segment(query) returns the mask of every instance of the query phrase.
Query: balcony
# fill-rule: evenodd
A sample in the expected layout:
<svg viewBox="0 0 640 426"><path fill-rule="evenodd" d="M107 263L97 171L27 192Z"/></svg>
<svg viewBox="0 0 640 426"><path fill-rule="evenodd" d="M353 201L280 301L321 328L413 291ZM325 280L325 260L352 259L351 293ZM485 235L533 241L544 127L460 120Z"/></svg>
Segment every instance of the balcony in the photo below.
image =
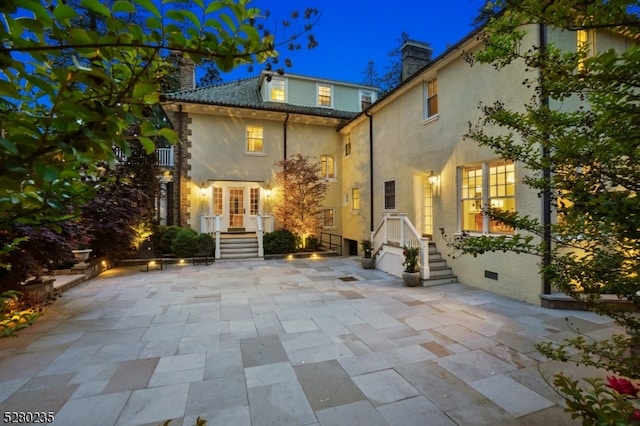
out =
<svg viewBox="0 0 640 426"><path fill-rule="evenodd" d="M164 167L174 167L174 147L169 148L156 148L155 152L156 156L157 165ZM127 158L123 151L117 147L112 147L116 155L117 159L121 162L125 161Z"/></svg>

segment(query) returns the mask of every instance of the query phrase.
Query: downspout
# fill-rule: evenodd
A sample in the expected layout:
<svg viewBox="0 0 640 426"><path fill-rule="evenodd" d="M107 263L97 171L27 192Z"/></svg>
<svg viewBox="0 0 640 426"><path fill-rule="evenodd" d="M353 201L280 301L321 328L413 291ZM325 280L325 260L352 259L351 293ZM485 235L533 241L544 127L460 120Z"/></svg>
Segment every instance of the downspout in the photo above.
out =
<svg viewBox="0 0 640 426"><path fill-rule="evenodd" d="M182 159L183 139L184 133L183 126L184 122L183 117L183 106L181 103L178 107L178 113L179 135L180 145L177 151L178 156L177 167L178 184L175 185L176 195L174 196L174 200L177 200L177 224L182 227L182 219L181 208L182 204L181 199L182 175Z"/></svg>
<svg viewBox="0 0 640 426"><path fill-rule="evenodd" d="M369 141L370 155L369 162L370 184L370 232L374 232L374 184L373 180L374 176L373 149L373 116L368 112L370 111L366 109L365 114L369 119Z"/></svg>
<svg viewBox="0 0 640 426"><path fill-rule="evenodd" d="M289 111L288 113L287 111L286 116L283 125L283 138L284 136L283 145L283 159L287 160L287 126L290 115Z"/></svg>
<svg viewBox="0 0 640 426"><path fill-rule="evenodd" d="M551 245L552 241L551 234L551 166L549 162L550 158L549 137L548 132L545 132L542 150L543 168L542 172L544 184L542 196L543 210L542 220L543 230L543 251L542 262L544 272L551 262ZM545 24L539 24L539 32L540 54L543 58L543 67L545 67L544 61L547 53L547 28ZM544 69L540 69L541 91L541 107L548 109L550 103L548 94L544 87L544 81L546 74ZM543 272L542 279L543 294L551 294L551 284L547 273Z"/></svg>

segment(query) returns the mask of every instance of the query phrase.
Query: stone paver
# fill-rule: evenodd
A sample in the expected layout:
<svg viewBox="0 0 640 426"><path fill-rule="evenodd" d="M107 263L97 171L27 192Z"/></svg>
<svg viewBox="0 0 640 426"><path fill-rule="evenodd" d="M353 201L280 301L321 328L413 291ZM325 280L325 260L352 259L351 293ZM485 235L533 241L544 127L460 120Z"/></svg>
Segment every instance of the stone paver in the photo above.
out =
<svg viewBox="0 0 640 426"><path fill-rule="evenodd" d="M563 412L563 402L545 380L568 365L545 361L533 346L544 339L559 340L578 331L601 338L615 331L611 322L588 312L547 310L456 283L430 288L403 288L401 280L377 270L363 270L357 258L266 260L219 262L209 265L168 266L162 271L141 272L138 268L116 268L66 291L35 324L13 339L0 339L0 408L4 411L53 411L56 425L147 426L172 420L171 425L193 425L199 415L213 425L255 426L262 425L519 425L578 424ZM571 373L592 374L583 371L572 366Z"/></svg>

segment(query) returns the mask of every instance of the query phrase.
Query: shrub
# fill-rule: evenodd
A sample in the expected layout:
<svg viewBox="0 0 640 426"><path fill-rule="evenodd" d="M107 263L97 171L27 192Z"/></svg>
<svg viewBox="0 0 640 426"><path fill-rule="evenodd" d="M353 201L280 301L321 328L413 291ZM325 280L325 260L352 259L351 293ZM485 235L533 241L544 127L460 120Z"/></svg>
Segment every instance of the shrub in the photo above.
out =
<svg viewBox="0 0 640 426"><path fill-rule="evenodd" d="M158 226L157 231L152 240L155 250L158 255L172 252L172 244L177 235L184 229L179 226L175 225L169 226Z"/></svg>
<svg viewBox="0 0 640 426"><path fill-rule="evenodd" d="M215 248L215 239L210 234L202 233L197 236L197 246L199 254L203 254L212 255Z"/></svg>
<svg viewBox="0 0 640 426"><path fill-rule="evenodd" d="M296 251L296 238L294 234L287 230L278 230L264 235L263 244L265 254L284 254L291 253Z"/></svg>
<svg viewBox="0 0 640 426"><path fill-rule="evenodd" d="M197 253L199 241L197 232L189 228L182 228L178 233L171 244L171 252L180 257L192 257Z"/></svg>

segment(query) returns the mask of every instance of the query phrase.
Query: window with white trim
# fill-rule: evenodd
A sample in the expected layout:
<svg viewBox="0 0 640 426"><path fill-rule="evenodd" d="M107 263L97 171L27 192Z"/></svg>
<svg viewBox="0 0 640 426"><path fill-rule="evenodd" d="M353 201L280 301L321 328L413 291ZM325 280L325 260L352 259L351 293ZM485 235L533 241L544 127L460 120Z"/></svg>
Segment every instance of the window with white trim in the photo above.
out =
<svg viewBox="0 0 640 426"><path fill-rule="evenodd" d="M395 210L396 206L396 199L395 195L396 193L396 189L395 180L384 181L383 186L384 210Z"/></svg>
<svg viewBox="0 0 640 426"><path fill-rule="evenodd" d="M512 234L515 230L498 221L492 220L484 214L484 210L488 207L515 212L515 166L512 160L498 160L461 167L459 173L460 214L461 231L485 233Z"/></svg>
<svg viewBox="0 0 640 426"><path fill-rule="evenodd" d="M374 93L371 91L360 91L360 95L361 111L363 111L373 104L374 98Z"/></svg>
<svg viewBox="0 0 640 426"><path fill-rule="evenodd" d="M351 139L350 135L346 135L345 139L344 150L344 156L347 157L351 155Z"/></svg>
<svg viewBox="0 0 640 426"><path fill-rule="evenodd" d="M423 104L424 114L424 119L426 120L435 116L438 115L438 88L437 79L433 79L423 83L423 94L424 100Z"/></svg>
<svg viewBox="0 0 640 426"><path fill-rule="evenodd" d="M250 215L254 215L254 216L259 214L260 188L250 188Z"/></svg>
<svg viewBox="0 0 640 426"><path fill-rule="evenodd" d="M330 179L335 179L335 162L332 156L328 155L321 155L321 174L323 178Z"/></svg>
<svg viewBox="0 0 640 426"><path fill-rule="evenodd" d="M246 153L263 153L263 128L256 126L247 126L246 137Z"/></svg>
<svg viewBox="0 0 640 426"><path fill-rule="evenodd" d="M591 29L586 30L580 30L576 31L577 39L577 48L578 52L583 52L578 62L578 70L581 71L585 68L585 60L595 56L595 30Z"/></svg>
<svg viewBox="0 0 640 426"><path fill-rule="evenodd" d="M323 212L323 226L326 227L334 227L335 225L335 214L334 209L324 209Z"/></svg>
<svg viewBox="0 0 640 426"><path fill-rule="evenodd" d="M222 188L218 187L214 187L213 190L213 211L215 215L222 215L223 213L223 192Z"/></svg>
<svg viewBox="0 0 640 426"><path fill-rule="evenodd" d="M319 84L318 87L318 94L317 102L318 106L325 107L332 107L332 86Z"/></svg>
<svg viewBox="0 0 640 426"><path fill-rule="evenodd" d="M353 187L351 190L351 209L357 212L360 208L360 188L358 187Z"/></svg>
<svg viewBox="0 0 640 426"><path fill-rule="evenodd" d="M269 83L269 100L276 102L286 102L286 79L272 77L271 81Z"/></svg>

